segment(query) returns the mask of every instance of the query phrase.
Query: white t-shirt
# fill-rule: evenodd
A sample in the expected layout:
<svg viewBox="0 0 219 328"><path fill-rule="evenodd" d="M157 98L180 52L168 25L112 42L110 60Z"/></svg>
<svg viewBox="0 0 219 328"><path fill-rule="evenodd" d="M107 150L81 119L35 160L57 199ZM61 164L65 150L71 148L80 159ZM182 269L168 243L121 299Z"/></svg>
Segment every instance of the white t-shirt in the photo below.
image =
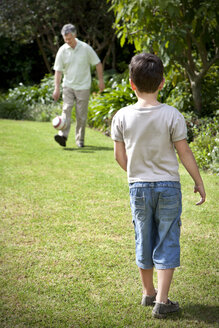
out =
<svg viewBox="0 0 219 328"><path fill-rule="evenodd" d="M179 141L187 138L187 129L183 115L175 108L164 104L147 108L140 108L135 104L120 109L113 118L111 129L111 136L113 140L124 142L128 159L127 166L128 183L139 182L174 181L180 181L178 170L178 163L173 142Z"/></svg>
<svg viewBox="0 0 219 328"><path fill-rule="evenodd" d="M82 90L89 89L91 85L91 78L90 65L96 65L101 61L91 46L81 41L76 38L77 43L75 48L71 47L66 43L60 47L57 53L54 66L54 70L63 72L64 74L63 83L63 87L68 87L77 90Z"/></svg>

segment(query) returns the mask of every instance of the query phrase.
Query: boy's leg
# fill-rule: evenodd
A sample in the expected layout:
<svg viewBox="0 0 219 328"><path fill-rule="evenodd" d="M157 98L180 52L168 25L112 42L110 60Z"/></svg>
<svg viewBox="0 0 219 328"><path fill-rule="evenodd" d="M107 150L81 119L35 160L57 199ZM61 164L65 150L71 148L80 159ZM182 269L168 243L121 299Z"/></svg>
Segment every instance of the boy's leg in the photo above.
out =
<svg viewBox="0 0 219 328"><path fill-rule="evenodd" d="M132 212L134 229L135 231L136 257L136 263L139 268L140 275L143 289L143 293L142 300L141 304L145 306L152 305L155 300L156 296L156 291L153 284L153 265L152 256L154 240L155 231L155 226L153 218L152 199L150 183L135 183L132 185L130 185L130 203Z"/></svg>
<svg viewBox="0 0 219 328"><path fill-rule="evenodd" d="M181 222L180 217L182 208L181 205L181 195L180 184L177 182L161 182L157 184L157 191L159 196L159 200L155 217L157 224L157 230L158 234L156 240L156 245L153 252L153 261L158 274L158 293L156 299L156 303L151 314L157 318L164 318L171 313L179 311L179 305L177 302L173 302L168 299L168 295L174 271L174 268L180 266L180 246L179 242L180 234L180 228Z"/></svg>
<svg viewBox="0 0 219 328"><path fill-rule="evenodd" d="M156 293L156 291L154 287L153 280L153 268L151 269L143 269L139 268L139 270L141 278L143 290L143 295L154 296Z"/></svg>
<svg viewBox="0 0 219 328"><path fill-rule="evenodd" d="M161 182L157 184L157 195L159 196L157 206L155 219L157 224L157 232L156 245L153 252L153 261L158 274L158 292L156 300L158 302L166 303L168 299L168 294L174 272L174 268L180 266L180 245L179 241L180 237L180 230L181 222L180 217L182 209L181 202L181 195L180 184L177 182Z"/></svg>
<svg viewBox="0 0 219 328"><path fill-rule="evenodd" d="M172 279L174 271L174 269L164 269L162 270L157 270L158 282L158 291L156 299L157 302L162 303L167 303L168 297L168 295Z"/></svg>
<svg viewBox="0 0 219 328"><path fill-rule="evenodd" d="M174 271L174 269L162 269L164 270L159 269L158 271L157 269L158 275L158 293L156 299L155 306L153 307L152 314L153 317L161 319L162 318L166 318L169 314L177 312L180 310L178 302L174 302L169 300L168 298L168 294L172 279Z"/></svg>

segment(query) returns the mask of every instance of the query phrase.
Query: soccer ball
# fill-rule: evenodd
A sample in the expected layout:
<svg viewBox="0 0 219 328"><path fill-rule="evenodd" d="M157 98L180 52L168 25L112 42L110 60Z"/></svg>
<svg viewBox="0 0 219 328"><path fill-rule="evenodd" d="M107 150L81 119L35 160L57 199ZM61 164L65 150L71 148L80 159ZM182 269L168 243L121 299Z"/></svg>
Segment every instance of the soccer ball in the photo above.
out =
<svg viewBox="0 0 219 328"><path fill-rule="evenodd" d="M53 127L58 130L62 130L65 129L66 125L66 120L61 116L56 116L52 121Z"/></svg>

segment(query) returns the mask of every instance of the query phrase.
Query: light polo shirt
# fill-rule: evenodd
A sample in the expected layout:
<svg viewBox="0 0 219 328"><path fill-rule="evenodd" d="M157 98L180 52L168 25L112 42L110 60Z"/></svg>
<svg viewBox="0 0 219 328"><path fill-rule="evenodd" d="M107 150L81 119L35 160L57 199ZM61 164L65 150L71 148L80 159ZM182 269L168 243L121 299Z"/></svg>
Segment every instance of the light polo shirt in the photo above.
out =
<svg viewBox="0 0 219 328"><path fill-rule="evenodd" d="M62 82L63 87L68 87L77 90L82 90L89 89L91 85L91 76L90 65L96 65L101 61L91 46L77 39L76 38L77 43L74 49L66 43L60 47L57 53L54 66L54 71L60 71L64 73L63 84Z"/></svg>
<svg viewBox="0 0 219 328"><path fill-rule="evenodd" d="M112 140L124 142L127 156L127 174L129 183L138 182L174 181L180 181L178 170L179 165L177 159L173 142L184 140L187 136L187 129L183 115L175 108L164 104L148 108L138 108L137 104L125 107L119 110L112 120L111 133Z"/></svg>

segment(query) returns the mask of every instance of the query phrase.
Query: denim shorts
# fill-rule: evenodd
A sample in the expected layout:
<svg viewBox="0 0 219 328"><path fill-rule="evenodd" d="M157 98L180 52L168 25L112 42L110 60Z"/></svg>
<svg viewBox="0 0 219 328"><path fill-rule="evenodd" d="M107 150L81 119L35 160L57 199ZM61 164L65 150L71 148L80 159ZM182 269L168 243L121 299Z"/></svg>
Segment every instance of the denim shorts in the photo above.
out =
<svg viewBox="0 0 219 328"><path fill-rule="evenodd" d="M130 202L135 232L136 256L136 262L138 266L143 269L149 269L153 267L157 269L165 269L174 268L180 266L180 245L179 241L180 237L180 231L181 221L180 216L182 211L181 190L181 186L179 182L171 181L165 181L163 182L137 182L129 184L130 196Z"/></svg>

